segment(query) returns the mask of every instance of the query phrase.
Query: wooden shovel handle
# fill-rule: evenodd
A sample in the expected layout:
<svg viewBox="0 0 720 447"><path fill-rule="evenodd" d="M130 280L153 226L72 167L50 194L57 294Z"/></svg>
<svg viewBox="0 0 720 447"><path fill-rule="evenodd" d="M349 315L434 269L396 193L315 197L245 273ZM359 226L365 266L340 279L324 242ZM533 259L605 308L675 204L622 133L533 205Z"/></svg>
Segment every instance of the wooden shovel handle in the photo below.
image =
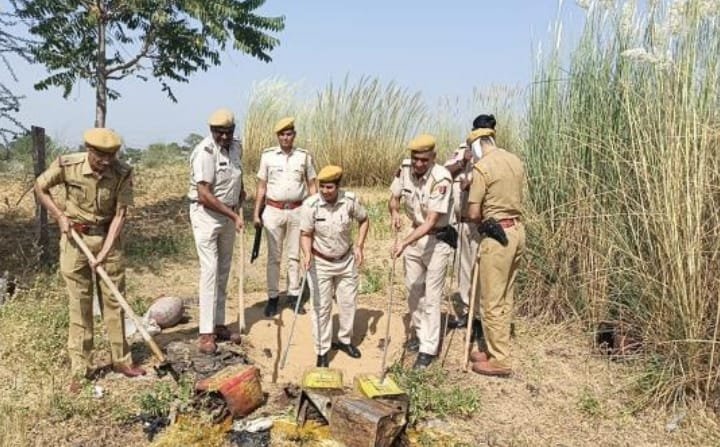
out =
<svg viewBox="0 0 720 447"><path fill-rule="evenodd" d="M97 266L95 270L111 291L124 311L128 314L135 324L142 336L153 353L161 363L165 363L166 359L163 353L150 335L146 330L141 319L134 312L102 266ZM97 260L82 239L73 228L69 231L75 242L90 262Z"/></svg>

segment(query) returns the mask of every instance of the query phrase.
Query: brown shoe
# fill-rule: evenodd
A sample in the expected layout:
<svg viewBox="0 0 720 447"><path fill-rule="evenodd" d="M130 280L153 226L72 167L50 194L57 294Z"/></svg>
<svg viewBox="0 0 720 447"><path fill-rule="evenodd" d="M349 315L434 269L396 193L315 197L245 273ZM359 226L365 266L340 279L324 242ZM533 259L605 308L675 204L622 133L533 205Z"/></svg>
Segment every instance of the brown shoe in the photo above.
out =
<svg viewBox="0 0 720 447"><path fill-rule="evenodd" d="M200 334L198 341L198 349L201 353L206 354L212 354L216 352L217 346L215 340L216 336L213 334Z"/></svg>
<svg viewBox="0 0 720 447"><path fill-rule="evenodd" d="M510 376L512 372L511 368L506 368L493 365L488 361L480 361L472 364L472 369L475 373L489 376L506 377Z"/></svg>
<svg viewBox="0 0 720 447"><path fill-rule="evenodd" d="M475 352L471 352L470 356L469 356L471 363L488 362L489 358L486 352L482 351L473 351Z"/></svg>
<svg viewBox="0 0 720 447"><path fill-rule="evenodd" d="M146 371L142 368L134 365L118 364L113 366L113 371L124 375L130 378L141 376L146 374Z"/></svg>

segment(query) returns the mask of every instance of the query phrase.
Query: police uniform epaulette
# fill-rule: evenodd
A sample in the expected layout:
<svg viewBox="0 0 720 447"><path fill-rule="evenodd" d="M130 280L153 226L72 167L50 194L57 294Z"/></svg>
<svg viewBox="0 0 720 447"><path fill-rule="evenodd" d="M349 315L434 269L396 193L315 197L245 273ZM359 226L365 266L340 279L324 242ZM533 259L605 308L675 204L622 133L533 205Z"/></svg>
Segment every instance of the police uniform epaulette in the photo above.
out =
<svg viewBox="0 0 720 447"><path fill-rule="evenodd" d="M299 147L295 147L294 150L298 150L297 151L306 153L309 152L305 149Z"/></svg>
<svg viewBox="0 0 720 447"><path fill-rule="evenodd" d="M213 154L214 152L212 146L206 146L202 149L206 152L210 154Z"/></svg>
<svg viewBox="0 0 720 447"><path fill-rule="evenodd" d="M401 166L404 167L410 167L411 165L411 160L409 159L403 159Z"/></svg>
<svg viewBox="0 0 720 447"><path fill-rule="evenodd" d="M75 152L77 153L64 154L59 157L59 162L60 166L68 166L84 162L86 156L86 152Z"/></svg>
<svg viewBox="0 0 720 447"><path fill-rule="evenodd" d="M351 200L356 200L356 196L353 192L347 191L344 192L344 197L345 197Z"/></svg>
<svg viewBox="0 0 720 447"><path fill-rule="evenodd" d="M263 153L268 152L274 151L279 148L277 147L279 146L273 146L275 147L270 147L263 150Z"/></svg>

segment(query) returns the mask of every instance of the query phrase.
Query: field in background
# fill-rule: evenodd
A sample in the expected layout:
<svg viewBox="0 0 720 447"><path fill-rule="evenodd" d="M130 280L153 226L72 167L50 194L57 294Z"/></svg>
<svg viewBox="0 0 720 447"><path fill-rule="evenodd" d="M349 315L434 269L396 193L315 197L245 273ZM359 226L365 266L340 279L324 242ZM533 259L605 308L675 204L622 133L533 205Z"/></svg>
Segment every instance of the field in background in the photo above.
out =
<svg viewBox="0 0 720 447"><path fill-rule="evenodd" d="M557 324L518 317L514 346L516 376L508 380L486 378L460 371L462 332L451 334L448 343L451 347L442 369L437 365L425 374L407 373L396 367L413 396L414 446L576 445L704 445L720 443L720 432L713 416L697 404L683 409L637 408L633 388L643 373L642 361L613 362L593 348L593 335L574 322ZM67 394L68 362L65 350L67 331L67 299L61 279L53 268L35 271L21 253L32 253L32 232L28 225L34 208L31 198L25 198L9 220L12 236L0 232L0 257L16 256L13 271L22 272L18 295L0 310L0 445L148 445L139 423L133 421L137 414L165 414L173 404L188 401L188 384L175 385L169 378L128 380L110 374L92 384L103 388L103 398L94 398L92 385L77 396ZM140 167L136 181L136 205L129 220L126 246L128 268L127 298L140 313L160 294L181 296L189 303L190 324L178 332L159 336L161 343L177 337L195 339L197 263L184 200L187 166L178 165L152 169ZM361 271L360 307L367 314L383 315L386 305L389 264L387 255L392 236L388 229L385 188L354 188L367 203L373 223L367 249L367 263ZM265 298L263 252L260 261L246 265L246 304L256 313ZM270 394L270 402L259 411L280 417L291 413L292 402L282 398L284 383L271 384L272 368L263 368L264 390ZM274 337L245 339L247 349L261 365L271 362L263 357L264 347L274 348ZM400 326L406 311L403 286L397 277L393 323ZM102 323L96 327L97 365L108 361L108 347ZM0 202L20 196L22 184L8 181L0 191ZM132 351L146 366L153 360L142 343L135 343ZM318 445L310 436L296 436L277 445ZM360 345L366 358L378 352L377 340ZM208 445L223 445L210 440L211 427L206 424ZM230 296L235 297L236 281L230 281ZM305 346L296 346L290 356L297 355ZM405 363L412 363L412 356L405 356ZM247 233L247 248L253 233Z"/></svg>

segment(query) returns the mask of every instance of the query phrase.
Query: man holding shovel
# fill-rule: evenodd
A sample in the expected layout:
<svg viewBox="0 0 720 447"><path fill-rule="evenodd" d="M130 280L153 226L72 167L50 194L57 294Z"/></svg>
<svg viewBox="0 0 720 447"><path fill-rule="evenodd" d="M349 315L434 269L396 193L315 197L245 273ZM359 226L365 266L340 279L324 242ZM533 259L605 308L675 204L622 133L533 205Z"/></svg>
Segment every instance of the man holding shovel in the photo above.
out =
<svg viewBox="0 0 720 447"><path fill-rule="evenodd" d="M216 341L228 341L239 342L241 335L232 333L225 324L226 289L232 260L235 233L243 230L242 202L244 198L242 176L242 148L239 141L233 139L235 125L234 114L226 109L219 109L211 115L208 121L211 133L196 146L190 156L191 170L190 190L188 194L190 201L190 217L200 264L199 299L199 333L198 348L201 353L212 354L217 350Z"/></svg>
<svg viewBox="0 0 720 447"><path fill-rule="evenodd" d="M394 231L398 231L401 227L400 206L402 201L406 212L412 223L412 231L396 243L392 252L393 259L404 253L405 281L408 292L408 301L412 326L416 336L409 340L406 349L419 352L413 368L423 369L429 366L437 354L440 338L441 303L447 267L457 243L457 232L448 224L452 205L452 176L448 170L436 163L435 138L430 135L422 134L408 143L411 159L403 161L390 187L391 193L389 205Z"/></svg>
<svg viewBox="0 0 720 447"><path fill-rule="evenodd" d="M106 128L94 128L84 132L84 141L87 151L59 156L36 180L35 191L40 202L57 220L62 234L60 242L60 271L65 281L69 297L69 325L68 348L73 378L70 391L79 391L80 380L88 377L92 363L91 356L93 345L93 318L92 309L93 287L93 268L102 265L122 293L125 286L121 234L126 218L127 209L133 201L132 168L115 157L122 141L118 134ZM125 339L124 314L119 304L106 284L100 281L97 292L109 338L113 370L129 377L144 375L145 371L141 368L133 366L129 349ZM95 262L91 263L70 236L71 229L76 231L95 256ZM63 185L65 192L65 205L63 210L56 204L49 191L56 185Z"/></svg>
<svg viewBox="0 0 720 447"><path fill-rule="evenodd" d="M300 226L301 234L301 246L313 301L313 331L317 356L316 367L325 367L329 366L328 353L331 347L332 331L331 311L333 296L337 299L339 310L339 318L338 343L333 346L353 358L360 358L361 354L358 348L351 343L358 290L358 276L357 269L363 262L363 250L369 227L369 221L367 212L354 193L339 189L343 171L341 167L330 165L323 168L318 175L320 192L307 198L304 202L301 212ZM359 230L354 248L351 239L352 220L359 222Z"/></svg>

